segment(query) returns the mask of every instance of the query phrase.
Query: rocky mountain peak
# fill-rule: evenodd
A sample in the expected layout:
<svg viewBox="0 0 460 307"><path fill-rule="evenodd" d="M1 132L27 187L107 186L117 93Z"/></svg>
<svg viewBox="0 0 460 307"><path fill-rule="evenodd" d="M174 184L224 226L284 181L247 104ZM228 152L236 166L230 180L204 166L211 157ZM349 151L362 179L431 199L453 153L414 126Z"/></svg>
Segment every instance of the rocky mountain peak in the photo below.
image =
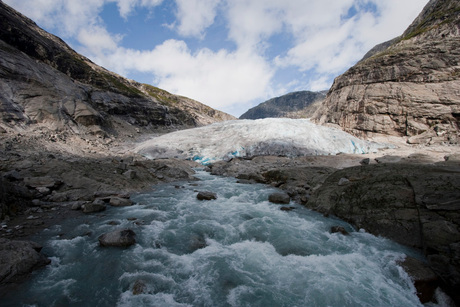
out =
<svg viewBox="0 0 460 307"><path fill-rule="evenodd" d="M171 94L155 87L124 78L97 65L75 51L59 38L43 30L32 21L0 1L0 125L4 129L9 127L14 129L40 125L52 130L68 131L72 133L105 136L118 136L140 132L152 132L159 129L170 128L177 129L200 126L223 120L235 119L234 117L209 107L191 99Z"/></svg>
<svg viewBox="0 0 460 307"><path fill-rule="evenodd" d="M371 136L375 134L383 134L407 137L408 143L458 143L460 120L460 49L460 2L455 0L431 0L422 12L400 37L375 47L359 62L335 80L324 103L315 114L314 118L317 122L337 124L347 131L360 136Z"/></svg>
<svg viewBox="0 0 460 307"><path fill-rule="evenodd" d="M321 101L325 98L326 92L297 91L278 97L270 99L250 109L242 115L241 114L240 119L249 119L274 118L306 118L312 115Z"/></svg>

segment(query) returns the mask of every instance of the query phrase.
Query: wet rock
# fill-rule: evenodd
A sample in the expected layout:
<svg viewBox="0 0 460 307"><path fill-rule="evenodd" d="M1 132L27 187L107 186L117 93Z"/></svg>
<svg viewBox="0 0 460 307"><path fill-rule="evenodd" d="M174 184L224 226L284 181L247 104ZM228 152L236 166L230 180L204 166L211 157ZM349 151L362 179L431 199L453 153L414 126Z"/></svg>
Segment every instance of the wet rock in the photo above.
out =
<svg viewBox="0 0 460 307"><path fill-rule="evenodd" d="M109 203L112 206L118 207L131 206L133 205L133 202L130 200L125 198L117 197L111 197Z"/></svg>
<svg viewBox="0 0 460 307"><path fill-rule="evenodd" d="M435 290L439 287L440 283L439 277L435 273L428 265L428 264L412 257L406 257L406 259L400 263L400 264L412 279L415 287L417 291L417 295L423 304L432 301L435 293Z"/></svg>
<svg viewBox="0 0 460 307"><path fill-rule="evenodd" d="M96 199L96 200L90 203L85 203L82 207L82 211L85 213L91 213L100 212L106 210L106 206L105 202L100 199Z"/></svg>
<svg viewBox="0 0 460 307"><path fill-rule="evenodd" d="M287 193L277 192L269 195L269 202L277 204L289 204L290 202L290 197Z"/></svg>
<svg viewBox="0 0 460 307"><path fill-rule="evenodd" d="M366 165L370 164L370 159L368 158L366 158L360 161L361 166L362 165Z"/></svg>
<svg viewBox="0 0 460 307"><path fill-rule="evenodd" d="M332 226L331 229L331 233L341 233L343 235L349 235L348 231L346 231L346 229L344 227L340 226Z"/></svg>
<svg viewBox="0 0 460 307"><path fill-rule="evenodd" d="M107 247L111 246L116 247L128 247L135 244L136 242L135 238L136 234L130 229L122 229L120 230L116 230L99 236L98 240L101 246Z"/></svg>
<svg viewBox="0 0 460 307"><path fill-rule="evenodd" d="M213 200L217 199L217 194L212 192L206 191L200 191L199 193L198 191L197 198L199 200Z"/></svg>
<svg viewBox="0 0 460 307"><path fill-rule="evenodd" d="M41 246L34 242L28 241L15 241L3 238L0 238L0 284L4 284L10 282L14 282L20 280L36 269L44 266L50 263L50 260L40 253L41 249Z"/></svg>
<svg viewBox="0 0 460 307"><path fill-rule="evenodd" d="M295 207L288 207L284 206L279 209L282 211L291 211L295 209Z"/></svg>
<svg viewBox="0 0 460 307"><path fill-rule="evenodd" d="M460 252L454 248L460 240L460 217L458 212L460 195L460 166L453 164L418 164L401 162L399 163L372 164L365 167L360 166L339 170L328 177L321 187L314 191L310 200L307 204L309 208L327 215L334 215L350 223L356 227L365 229L370 233L388 238L405 245L423 250L435 272L448 286L442 289L456 301L460 301L460 296L455 293L460 293ZM337 182L345 176L355 178L347 185L338 187Z"/></svg>
<svg viewBox="0 0 460 307"><path fill-rule="evenodd" d="M133 295L145 294L147 288L145 282L146 281L141 280L137 280L134 284L132 290Z"/></svg>
<svg viewBox="0 0 460 307"><path fill-rule="evenodd" d="M81 210L83 206L84 205L88 202L82 201L75 201L70 203L69 204L71 208L71 210Z"/></svg>
<svg viewBox="0 0 460 307"><path fill-rule="evenodd" d="M189 245L189 250L192 252L196 251L196 250L204 248L207 246L206 241L204 237L199 235L193 235L190 240Z"/></svg>

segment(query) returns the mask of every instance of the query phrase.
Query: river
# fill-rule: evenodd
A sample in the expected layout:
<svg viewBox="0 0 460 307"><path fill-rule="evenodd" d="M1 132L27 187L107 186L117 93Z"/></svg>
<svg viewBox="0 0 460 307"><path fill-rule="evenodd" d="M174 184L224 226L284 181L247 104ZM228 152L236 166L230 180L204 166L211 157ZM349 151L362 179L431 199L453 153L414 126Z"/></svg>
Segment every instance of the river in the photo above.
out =
<svg viewBox="0 0 460 307"><path fill-rule="evenodd" d="M34 239L44 245L43 252L52 259L51 265L34 273L30 280L2 299L1 306L248 306L421 306L409 277L396 262L406 256L421 257L417 253L386 239L373 236L363 230L357 231L341 220L326 217L293 203L294 210L287 212L279 210L281 206L267 202L268 195L277 189L259 184L239 184L235 179L214 176L199 170L196 176L200 180L152 187L152 191L133 196L135 206L120 208L109 208L104 212L73 219L44 231ZM137 244L127 249L100 247L97 238L102 234L119 228L131 228L136 234ZM196 200L197 190L217 193L217 200L202 201ZM347 236L330 232L331 226L343 226L351 233ZM133 295L133 287L142 293Z"/></svg>

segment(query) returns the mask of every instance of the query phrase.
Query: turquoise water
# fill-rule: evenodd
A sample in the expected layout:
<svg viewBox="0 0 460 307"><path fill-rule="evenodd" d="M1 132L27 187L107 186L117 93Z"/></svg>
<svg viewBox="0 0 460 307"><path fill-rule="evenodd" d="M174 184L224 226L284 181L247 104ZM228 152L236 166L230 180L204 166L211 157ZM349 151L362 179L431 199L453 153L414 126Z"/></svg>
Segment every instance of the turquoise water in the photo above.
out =
<svg viewBox="0 0 460 307"><path fill-rule="evenodd" d="M136 206L121 208L110 208L102 213L83 217L45 231L37 238L44 246L43 252L50 256L53 264L33 275L32 279L0 302L2 306L263 306L421 306L407 274L395 263L407 254L414 256L413 252L388 240L371 235L363 231L355 231L343 221L324 217L292 203L296 210L288 212L281 211L280 206L267 202L268 195L277 190L260 184L248 185L238 184L235 179L212 176L204 172L197 172L200 181L158 186L153 191L133 197ZM99 247L97 237L102 234L119 228L130 228L136 233L137 244L126 249ZM218 200L200 201L196 199L197 190L217 192ZM345 226L351 235L330 234L330 226ZM136 283L143 285L143 293L134 296L132 289Z"/></svg>

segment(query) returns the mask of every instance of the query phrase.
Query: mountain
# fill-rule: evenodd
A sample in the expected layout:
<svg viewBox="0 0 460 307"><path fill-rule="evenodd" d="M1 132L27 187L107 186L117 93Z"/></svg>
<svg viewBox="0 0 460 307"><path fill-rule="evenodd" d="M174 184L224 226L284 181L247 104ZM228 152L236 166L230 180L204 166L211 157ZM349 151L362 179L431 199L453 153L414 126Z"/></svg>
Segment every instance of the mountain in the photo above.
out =
<svg viewBox="0 0 460 307"><path fill-rule="evenodd" d="M242 115L241 114L240 119L249 119L274 118L282 117L285 118L306 118L311 116L317 108L319 102L321 102L325 97L327 91L318 92L302 91L298 91L274 98L262 103L257 106L250 109Z"/></svg>
<svg viewBox="0 0 460 307"><path fill-rule="evenodd" d="M342 75L336 78L324 102L318 109L312 119L319 123L331 123L339 125L346 131L359 136L371 136L375 134L392 135L406 137L408 142L414 144L459 143L460 109L460 2L456 0L430 0L421 13L401 36L375 47L359 62Z"/></svg>
<svg viewBox="0 0 460 307"><path fill-rule="evenodd" d="M59 38L44 31L32 21L0 1L0 124L4 127L26 127L37 124L55 130L66 130L75 133L105 136L119 136L141 130L147 132L162 128L172 128L177 129L207 125L214 122L232 119L235 117L213 109L189 98L174 95L152 86L126 79L95 64L73 50Z"/></svg>

